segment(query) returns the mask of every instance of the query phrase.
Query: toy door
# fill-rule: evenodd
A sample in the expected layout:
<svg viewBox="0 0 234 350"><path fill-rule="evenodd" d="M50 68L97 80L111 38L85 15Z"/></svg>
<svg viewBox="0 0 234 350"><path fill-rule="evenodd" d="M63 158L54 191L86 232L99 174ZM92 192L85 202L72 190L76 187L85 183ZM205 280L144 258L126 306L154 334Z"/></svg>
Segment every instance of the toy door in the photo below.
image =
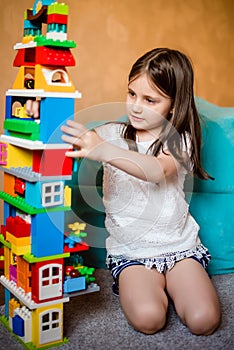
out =
<svg viewBox="0 0 234 350"><path fill-rule="evenodd" d="M45 265L39 268L39 300L43 300L47 299L56 298L62 296L62 265L53 263L51 264Z"/></svg>
<svg viewBox="0 0 234 350"><path fill-rule="evenodd" d="M62 336L62 310L58 309L50 309L52 310L47 310L44 312L40 314L40 318L39 322L40 326L40 344L43 344L59 340L61 340Z"/></svg>

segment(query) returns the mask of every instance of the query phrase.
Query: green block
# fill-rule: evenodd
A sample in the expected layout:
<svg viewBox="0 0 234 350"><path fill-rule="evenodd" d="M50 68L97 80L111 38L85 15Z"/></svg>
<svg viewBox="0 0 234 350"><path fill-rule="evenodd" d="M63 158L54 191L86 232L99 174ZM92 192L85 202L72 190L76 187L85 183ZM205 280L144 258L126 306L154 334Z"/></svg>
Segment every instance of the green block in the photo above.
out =
<svg viewBox="0 0 234 350"><path fill-rule="evenodd" d="M41 35L34 38L34 42L38 43L37 44L37 46L52 46L61 47L70 48L74 48L76 47L76 43L72 40L61 41L59 40L47 39L45 36Z"/></svg>
<svg viewBox="0 0 234 350"><path fill-rule="evenodd" d="M199 193L188 193L186 194L188 202L191 197L190 208L190 212L199 225L200 229L199 235L203 243L210 251L212 258L208 266L208 271L211 275L218 274L230 273L234 272L234 236L233 232L234 224L234 194Z"/></svg>
<svg viewBox="0 0 234 350"><path fill-rule="evenodd" d="M5 240L4 236L2 235L4 234L0 234L0 242L5 246L10 249L11 249L11 243Z"/></svg>
<svg viewBox="0 0 234 350"><path fill-rule="evenodd" d="M9 204L21 210L26 213L33 215L33 214L37 214L46 212L50 212L67 211L71 210L71 207L67 206L68 207L62 207L44 208L38 209L26 203L25 199L19 196L14 197L2 191L0 191L0 198Z"/></svg>
<svg viewBox="0 0 234 350"><path fill-rule="evenodd" d="M4 122L4 129L8 131L9 135L12 136L29 140L36 141L34 140L39 140L40 136L40 125L33 121L29 121L14 119L6 119Z"/></svg>
<svg viewBox="0 0 234 350"><path fill-rule="evenodd" d="M48 6L47 12L48 16L50 14L57 14L68 15L69 11L69 9L68 5L67 5L63 3L59 3L56 2L52 3L52 4Z"/></svg>
<svg viewBox="0 0 234 350"><path fill-rule="evenodd" d="M30 263L33 263L47 261L55 259L65 258L70 257L70 252L66 253L55 255L43 257L38 258L33 255L29 253L28 253L23 256L24 260Z"/></svg>

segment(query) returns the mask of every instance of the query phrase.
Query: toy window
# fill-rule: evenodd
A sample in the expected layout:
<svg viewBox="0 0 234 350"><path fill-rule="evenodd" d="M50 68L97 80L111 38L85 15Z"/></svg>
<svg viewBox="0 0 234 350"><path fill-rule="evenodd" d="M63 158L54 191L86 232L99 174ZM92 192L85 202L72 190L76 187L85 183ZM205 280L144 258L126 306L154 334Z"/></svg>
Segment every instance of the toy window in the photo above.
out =
<svg viewBox="0 0 234 350"><path fill-rule="evenodd" d="M60 325L61 320L60 319L60 313L57 311L49 311L49 312L43 315L42 320L42 331L45 331L51 329L58 328Z"/></svg>
<svg viewBox="0 0 234 350"><path fill-rule="evenodd" d="M0 143L0 165L7 165L7 144L3 143Z"/></svg>
<svg viewBox="0 0 234 350"><path fill-rule="evenodd" d="M45 69L42 70L45 78L48 85L65 86L70 86L71 84L69 77L66 71L62 69L55 69L55 70L43 68Z"/></svg>
<svg viewBox="0 0 234 350"><path fill-rule="evenodd" d="M25 62L33 62L33 63L35 62L36 52L35 48L27 48L27 50L25 50Z"/></svg>
<svg viewBox="0 0 234 350"><path fill-rule="evenodd" d="M59 205L63 204L64 192L63 182L54 182L56 183L51 183L43 184L42 187L42 205L45 207L53 206L55 205Z"/></svg>
<svg viewBox="0 0 234 350"><path fill-rule="evenodd" d="M42 286L45 286L59 284L61 276L60 267L56 266L51 267L51 266L42 270Z"/></svg>

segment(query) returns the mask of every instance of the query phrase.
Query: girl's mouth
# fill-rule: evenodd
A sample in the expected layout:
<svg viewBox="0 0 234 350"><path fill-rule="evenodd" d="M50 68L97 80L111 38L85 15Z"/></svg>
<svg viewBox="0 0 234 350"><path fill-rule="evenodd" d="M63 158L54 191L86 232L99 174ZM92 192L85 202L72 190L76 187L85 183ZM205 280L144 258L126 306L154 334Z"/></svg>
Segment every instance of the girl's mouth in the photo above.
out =
<svg viewBox="0 0 234 350"><path fill-rule="evenodd" d="M130 119L133 121L139 122L143 121L143 118L132 115L130 115Z"/></svg>

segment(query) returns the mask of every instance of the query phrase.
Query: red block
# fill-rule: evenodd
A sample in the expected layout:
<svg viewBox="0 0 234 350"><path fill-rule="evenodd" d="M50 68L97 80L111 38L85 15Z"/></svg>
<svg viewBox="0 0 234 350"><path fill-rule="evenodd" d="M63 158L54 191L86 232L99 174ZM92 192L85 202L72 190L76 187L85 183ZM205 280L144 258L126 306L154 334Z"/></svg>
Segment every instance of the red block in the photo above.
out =
<svg viewBox="0 0 234 350"><path fill-rule="evenodd" d="M33 279L32 277L31 284L32 300L36 302L36 303L40 303L52 300L61 299L63 295L63 258L48 261L40 262L32 264L32 273Z"/></svg>
<svg viewBox="0 0 234 350"><path fill-rule="evenodd" d="M1 232L0 232L3 236L5 240L6 238L6 226L5 225L1 225Z"/></svg>
<svg viewBox="0 0 234 350"><path fill-rule="evenodd" d="M3 270L4 269L4 248L0 248L0 270ZM1 259L2 257L3 259Z"/></svg>
<svg viewBox="0 0 234 350"><path fill-rule="evenodd" d="M18 238L26 237L30 236L31 227L32 226L20 217L19 216L11 217L11 216L6 219L6 231Z"/></svg>
<svg viewBox="0 0 234 350"><path fill-rule="evenodd" d="M36 172L41 174L43 176L67 176L72 174L72 160L70 157L66 157L64 153L68 150L66 149L46 149L48 150L40 151L35 151L33 154L33 163L32 170Z"/></svg>
<svg viewBox="0 0 234 350"><path fill-rule="evenodd" d="M51 14L47 15L47 24L55 23L60 24L67 24L68 22L68 17L67 15L59 14Z"/></svg>
<svg viewBox="0 0 234 350"><path fill-rule="evenodd" d="M35 48L29 48L19 49L14 61L13 64L14 67L27 66L34 66L35 64L39 64L47 66L75 66L76 64L75 60L69 48L63 48L39 46Z"/></svg>

